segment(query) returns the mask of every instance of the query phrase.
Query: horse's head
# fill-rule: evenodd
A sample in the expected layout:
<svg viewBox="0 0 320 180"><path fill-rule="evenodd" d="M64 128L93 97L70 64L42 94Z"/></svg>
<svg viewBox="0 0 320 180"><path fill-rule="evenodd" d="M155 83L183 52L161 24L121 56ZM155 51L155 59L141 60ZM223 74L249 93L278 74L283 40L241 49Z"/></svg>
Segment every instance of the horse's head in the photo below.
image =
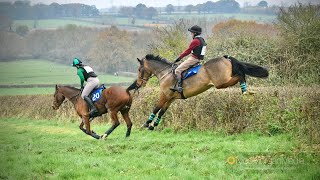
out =
<svg viewBox="0 0 320 180"><path fill-rule="evenodd" d="M148 66L148 64L146 62L146 58L141 59L141 61L138 57L137 59L140 64L138 71L139 71L138 74L138 79L136 81L136 85L139 87L137 88L144 87L150 78L151 76L152 78L152 72Z"/></svg>
<svg viewBox="0 0 320 180"><path fill-rule="evenodd" d="M65 97L59 90L61 89L56 85L54 96L54 100L53 103L52 108L55 110L59 109L60 105L62 104L65 99Z"/></svg>

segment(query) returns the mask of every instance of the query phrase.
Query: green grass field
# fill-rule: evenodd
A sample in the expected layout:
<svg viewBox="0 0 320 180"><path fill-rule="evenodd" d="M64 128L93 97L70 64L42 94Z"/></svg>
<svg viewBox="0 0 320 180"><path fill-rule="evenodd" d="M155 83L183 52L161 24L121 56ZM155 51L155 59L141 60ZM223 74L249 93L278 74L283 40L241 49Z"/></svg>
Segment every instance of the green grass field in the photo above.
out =
<svg viewBox="0 0 320 180"><path fill-rule="evenodd" d="M41 29L48 29L61 28L69 24L73 24L78 26L93 27L100 27L102 26L95 23L96 22L84 21L71 20L63 19L42 19L44 20L39 20L37 21L36 28ZM15 28L21 25L25 25L28 26L29 29L34 29L34 20L15 20L13 24L13 29L17 29Z"/></svg>
<svg viewBox="0 0 320 180"><path fill-rule="evenodd" d="M79 78L76 74L76 70L74 67L56 63L45 60L35 60L29 59L31 60L20 60L8 62L0 62L0 70L1 74L0 79L0 85L13 85L13 84L17 85L40 84L73 84L80 83ZM128 82L132 82L133 78L123 77L105 74L103 73L97 73L101 82L104 83L113 83Z"/></svg>
<svg viewBox="0 0 320 180"><path fill-rule="evenodd" d="M125 126L122 124L110 135L106 141L96 140L79 131L77 123L71 123L54 121L10 118L6 119L1 118L0 123L1 127L0 132L1 151L0 178L5 179L116 179L306 179L319 178L319 154L315 154L310 147L299 143L289 135L285 134L269 137L251 133L227 136L210 132L200 132L196 131L175 133L170 129L151 132L146 130L140 131L134 127L130 138L125 138ZM100 134L108 129L111 125L92 122L92 128Z"/></svg>
<svg viewBox="0 0 320 180"><path fill-rule="evenodd" d="M6 62L0 62L0 86L21 85L52 85L52 88L44 87L39 87L31 88L33 87L19 88L10 88L6 87L0 88L0 95L11 95L34 94L49 94L53 93L53 88L55 84L79 84L80 88L80 82L79 78L76 74L76 70L74 67L56 63L45 60L31 60L21 60ZM133 78L117 76L97 72L101 83L129 83L133 81Z"/></svg>

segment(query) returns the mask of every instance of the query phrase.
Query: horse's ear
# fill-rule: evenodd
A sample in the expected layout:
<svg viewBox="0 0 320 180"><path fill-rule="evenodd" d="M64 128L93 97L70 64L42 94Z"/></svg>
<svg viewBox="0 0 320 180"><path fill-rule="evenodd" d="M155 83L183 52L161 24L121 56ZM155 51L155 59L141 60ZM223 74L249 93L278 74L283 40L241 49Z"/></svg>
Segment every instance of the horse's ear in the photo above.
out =
<svg viewBox="0 0 320 180"><path fill-rule="evenodd" d="M142 59L141 61L138 57L137 59L140 64L142 64Z"/></svg>
<svg viewBox="0 0 320 180"><path fill-rule="evenodd" d="M55 89L58 90L58 86L56 84Z"/></svg>

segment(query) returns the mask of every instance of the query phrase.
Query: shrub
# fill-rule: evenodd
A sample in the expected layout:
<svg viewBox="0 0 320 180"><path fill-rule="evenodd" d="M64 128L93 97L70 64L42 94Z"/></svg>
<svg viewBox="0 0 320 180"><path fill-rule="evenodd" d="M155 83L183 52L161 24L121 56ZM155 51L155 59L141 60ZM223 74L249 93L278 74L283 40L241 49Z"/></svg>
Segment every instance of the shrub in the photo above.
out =
<svg viewBox="0 0 320 180"><path fill-rule="evenodd" d="M278 53L278 48L277 32L275 28L271 25L265 24L259 24L253 21L228 20L230 21L221 22L217 24L212 28L213 34L214 35L207 39L208 46L206 58L209 59L225 55L225 54L230 55L241 61L254 63L263 66L268 67L270 71L270 78L272 82L276 83L279 81L276 69L274 67L274 61L276 61ZM253 83L265 83L265 80L260 80L255 78Z"/></svg>
<svg viewBox="0 0 320 180"><path fill-rule="evenodd" d="M278 16L278 21L276 26L280 33L281 41L281 46L280 46L282 53L279 59L278 67L280 71L282 76L286 77L292 82L301 82L305 84L315 83L318 84L320 83L320 78L319 71L320 67L318 58L320 54L319 52L320 46L320 20L319 16L320 12L320 5L303 5L300 3L292 6L286 9L284 8L280 9Z"/></svg>
<svg viewBox="0 0 320 180"><path fill-rule="evenodd" d="M29 30L28 26L24 25L21 25L16 28L16 33L20 35L21 36L25 36L29 31Z"/></svg>
<svg viewBox="0 0 320 180"><path fill-rule="evenodd" d="M246 132L259 132L266 135L276 135L282 133L290 133L311 143L320 143L320 125L319 120L320 96L319 87L300 88L294 87L279 87L277 88L259 88L255 89L260 92L253 96L240 96L240 90L237 88L231 88L223 90L209 90L201 94L196 97L185 100L178 100L174 101L165 114L156 130L162 130L168 127L176 131L186 131L196 129L200 131L214 131L228 134L232 134ZM52 95L34 95L32 96L0 96L1 103L0 107L2 111L0 117L21 117L39 119L53 119L63 121L70 121L77 122L79 119L71 102L63 103L58 111L52 110ZM133 94L133 103L130 112L130 116L136 128L146 121L152 110L159 99L160 88L141 88L140 93ZM109 113L93 121L109 121Z"/></svg>

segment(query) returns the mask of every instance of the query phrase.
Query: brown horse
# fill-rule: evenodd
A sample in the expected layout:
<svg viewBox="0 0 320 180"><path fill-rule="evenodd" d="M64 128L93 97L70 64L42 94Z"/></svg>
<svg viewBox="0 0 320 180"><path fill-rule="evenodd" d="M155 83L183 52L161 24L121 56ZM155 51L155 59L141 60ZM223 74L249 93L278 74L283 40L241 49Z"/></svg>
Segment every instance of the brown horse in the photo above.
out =
<svg viewBox="0 0 320 180"><path fill-rule="evenodd" d="M176 99L185 99L199 94L214 86L218 89L225 88L232 86L239 82L241 83L245 82L245 75L261 78L268 77L268 70L257 65L241 62L230 56L226 56L212 59L203 64L196 75L190 77L182 82L183 91L182 95L169 89L176 83L172 71L176 65L158 56L148 54L142 59L137 58L140 64L139 69L138 78L132 85L128 87L129 90L133 89L137 89L143 86L145 86L150 77L155 76L157 77L160 83L161 94L160 95L160 99L149 118L142 126L152 130L158 125L161 120L161 118L172 102ZM157 118L152 127L149 125L153 120L158 112L159 113Z"/></svg>
<svg viewBox="0 0 320 180"><path fill-rule="evenodd" d="M66 98L73 103L75 109L77 113L82 120L79 127L83 132L97 139L104 139L120 124L117 113L120 111L127 125L126 137L129 137L131 132L132 123L129 117L129 112L132 102L132 97L129 92L121 87L113 86L103 90L101 98L94 103L100 115L104 114L110 111L110 115L112 120L112 127L105 132L102 136L97 135L96 133L90 130L89 110L87 104L81 97L81 93L80 89L68 86L56 86L55 92L54 94L53 109L57 110ZM83 128L85 123L86 129Z"/></svg>

